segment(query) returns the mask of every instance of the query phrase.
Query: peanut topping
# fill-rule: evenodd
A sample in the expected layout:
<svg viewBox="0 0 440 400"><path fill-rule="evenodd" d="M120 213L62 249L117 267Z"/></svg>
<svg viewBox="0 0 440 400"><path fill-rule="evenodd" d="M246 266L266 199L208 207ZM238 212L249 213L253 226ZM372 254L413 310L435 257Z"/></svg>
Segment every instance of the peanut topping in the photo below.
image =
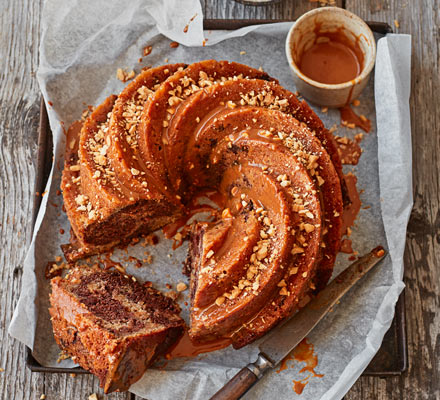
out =
<svg viewBox="0 0 440 400"><path fill-rule="evenodd" d="M225 301L225 297L221 296L219 297L215 300L215 304L219 306L223 304Z"/></svg>
<svg viewBox="0 0 440 400"><path fill-rule="evenodd" d="M187 285L183 282L179 282L176 286L176 290L179 292L185 291L187 289Z"/></svg>

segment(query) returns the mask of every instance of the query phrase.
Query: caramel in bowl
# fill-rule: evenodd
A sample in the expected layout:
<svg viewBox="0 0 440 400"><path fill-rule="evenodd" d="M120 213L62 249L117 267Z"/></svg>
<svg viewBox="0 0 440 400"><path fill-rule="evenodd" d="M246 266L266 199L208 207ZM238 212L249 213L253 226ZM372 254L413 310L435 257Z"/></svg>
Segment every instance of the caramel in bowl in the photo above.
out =
<svg viewBox="0 0 440 400"><path fill-rule="evenodd" d="M366 85L375 62L376 50L374 35L366 23L355 15L343 9L335 7L324 7L316 9L305 14L296 21L288 33L286 41L286 54L296 87L300 94L312 102L322 106L335 107L342 107L357 98Z"/></svg>

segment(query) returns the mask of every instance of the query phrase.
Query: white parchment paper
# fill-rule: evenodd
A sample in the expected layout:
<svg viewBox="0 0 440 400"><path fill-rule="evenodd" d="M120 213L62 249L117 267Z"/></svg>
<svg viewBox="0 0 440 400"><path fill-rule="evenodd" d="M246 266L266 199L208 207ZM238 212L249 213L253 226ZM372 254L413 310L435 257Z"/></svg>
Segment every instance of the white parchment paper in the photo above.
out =
<svg viewBox="0 0 440 400"><path fill-rule="evenodd" d="M284 23L245 28L232 32L202 32L202 8L197 0L178 1L132 1L129 6L118 1L48 0L45 6L38 78L47 105L50 123L54 138L54 164L38 216L32 242L24 264L22 292L8 332L34 350L33 355L42 365L74 367L70 359L57 364L59 350L52 337L48 311L49 284L44 275L45 264L61 254L59 245L68 241L68 234L60 235L59 228L69 231L68 219L61 210L62 198L55 193L59 188L65 139L61 124L67 126L79 117L87 104L97 105L110 94L120 92L125 85L116 79L116 68L139 71L145 65L159 65L168 62L193 62L210 58L238 61L254 67L261 66L290 90L295 91L284 52L284 40L291 23ZM361 104L357 110L372 120L373 130L362 141L363 154L357 167L345 167L355 172L364 208L360 211L352 236L354 249L362 255L380 243L388 249L390 255L344 298L341 305L325 318L309 336L319 360L316 372L325 375L321 378L310 378L301 399L340 399L363 371L378 349L394 315L394 306L403 287L403 257L406 227L412 205L410 120L408 103L410 83L410 37L405 35L388 35L378 41L377 63L374 76L360 98ZM254 359L257 352L257 343L238 351L226 349L189 360L179 359L166 363L161 361L130 389L135 393L151 400L176 398L181 399L207 399L243 366ZM154 262L138 269L129 262L125 251L115 251L113 259L127 266L127 271L142 280L151 280L158 289L166 290L165 285L187 280L181 273L181 264L186 256L186 245L172 252L171 243L160 235L159 245L153 247L129 246L128 253L140 259L145 258L145 250L153 255ZM292 389L292 381L306 378L307 374L298 372L304 365L291 362L285 371L271 372L247 394L246 398L289 399L298 397ZM314 108L328 127L339 123L339 113L334 110L324 113ZM347 255L339 254L335 270L336 274L349 264ZM339 127L337 135L353 137L358 131ZM138 63L145 45L153 46L153 52ZM179 299L184 308L183 317L188 319L188 310L182 303L189 300L186 291ZM171 39L183 44L173 50L169 45ZM204 39L207 47L187 47L201 45Z"/></svg>

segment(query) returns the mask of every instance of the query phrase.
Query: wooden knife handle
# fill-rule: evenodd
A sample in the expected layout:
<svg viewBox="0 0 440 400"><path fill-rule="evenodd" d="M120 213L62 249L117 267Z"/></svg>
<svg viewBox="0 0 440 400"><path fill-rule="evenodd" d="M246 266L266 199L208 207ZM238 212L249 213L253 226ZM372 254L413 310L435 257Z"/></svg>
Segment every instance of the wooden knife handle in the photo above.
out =
<svg viewBox="0 0 440 400"><path fill-rule="evenodd" d="M210 399L213 400L237 400L259 379L256 375L246 367L244 367L222 388Z"/></svg>

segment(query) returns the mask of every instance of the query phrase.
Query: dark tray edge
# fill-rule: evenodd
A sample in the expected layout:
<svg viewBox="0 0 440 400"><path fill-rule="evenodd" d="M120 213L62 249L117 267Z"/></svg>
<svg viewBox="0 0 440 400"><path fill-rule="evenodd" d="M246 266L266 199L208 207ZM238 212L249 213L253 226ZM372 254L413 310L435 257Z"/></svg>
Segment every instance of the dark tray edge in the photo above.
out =
<svg viewBox="0 0 440 400"><path fill-rule="evenodd" d="M224 19L205 19L204 22L204 30L233 30L252 25L258 25L274 23L287 22L293 22L295 21L280 19L281 20L263 19L232 19L228 20ZM388 23L372 21L365 21L372 31L382 34L391 33L392 29Z"/></svg>
<svg viewBox="0 0 440 400"><path fill-rule="evenodd" d="M32 222L34 227L42 197L50 169L52 156L52 139L49 134L50 130L48 119L46 106L43 98L41 98L39 127L38 136L37 171L35 185L35 193ZM403 291L396 305L395 312L397 335L397 348L399 356L399 369L395 371L390 371L374 372L364 371L363 376L376 376L383 377L400 375L407 370L408 364L404 293ZM289 20L251 19L236 19L232 20L212 19L206 19L204 22L204 29L211 30L232 30L251 25L275 23L280 22L294 22ZM33 372L80 374L89 374L89 372L79 367L75 368L49 367L41 366L33 356L30 348L26 346L26 366ZM392 32L392 28L387 23L366 21L372 30L378 33L384 34Z"/></svg>

